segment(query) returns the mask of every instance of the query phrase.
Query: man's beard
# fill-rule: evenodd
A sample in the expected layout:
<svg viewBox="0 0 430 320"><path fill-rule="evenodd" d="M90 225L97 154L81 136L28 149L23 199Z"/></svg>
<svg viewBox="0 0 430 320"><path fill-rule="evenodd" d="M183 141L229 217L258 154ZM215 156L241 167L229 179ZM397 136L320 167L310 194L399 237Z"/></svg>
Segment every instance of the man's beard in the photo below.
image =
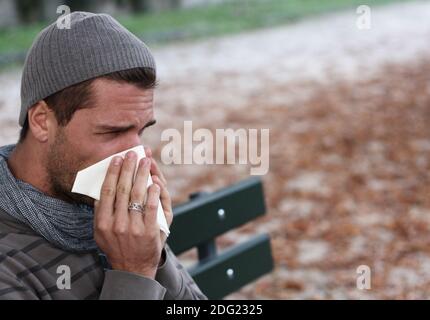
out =
<svg viewBox="0 0 430 320"><path fill-rule="evenodd" d="M90 197L71 192L72 187L77 173L82 167L84 163L78 159L73 158L73 150L71 150L66 136L62 128L59 129L54 142L47 153L46 158L45 166L47 173L51 192L53 196L70 203L81 204L86 204L93 207L94 200Z"/></svg>

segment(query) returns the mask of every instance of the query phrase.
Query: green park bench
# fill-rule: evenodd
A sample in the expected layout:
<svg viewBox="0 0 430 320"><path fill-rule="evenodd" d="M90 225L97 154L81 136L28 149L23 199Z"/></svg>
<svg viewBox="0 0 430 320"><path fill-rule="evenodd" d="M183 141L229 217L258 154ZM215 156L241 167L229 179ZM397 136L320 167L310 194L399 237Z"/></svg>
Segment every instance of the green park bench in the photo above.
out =
<svg viewBox="0 0 430 320"><path fill-rule="evenodd" d="M198 261L195 265L187 269L202 291L210 299L221 299L227 295L236 291L245 285L270 272L273 268L273 262L269 234L263 234L254 236L245 242L233 246L218 253L216 246L215 238L225 233L265 214L266 209L265 205L262 181L257 177L253 177L213 193L195 193L190 196L190 201L179 205L174 208L174 219L170 229L171 233L167 241L168 245L176 255L180 254L190 249L197 247Z"/></svg>

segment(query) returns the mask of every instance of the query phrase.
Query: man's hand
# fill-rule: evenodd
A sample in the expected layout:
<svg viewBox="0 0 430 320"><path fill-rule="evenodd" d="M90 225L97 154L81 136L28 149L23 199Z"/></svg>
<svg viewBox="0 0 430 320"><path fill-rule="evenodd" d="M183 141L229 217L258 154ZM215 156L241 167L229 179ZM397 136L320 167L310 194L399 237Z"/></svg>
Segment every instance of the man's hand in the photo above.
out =
<svg viewBox="0 0 430 320"><path fill-rule="evenodd" d="M167 223L170 229L173 218L173 213L170 195L167 189L167 182L164 176L158 166L155 160L152 156L152 150L148 147L144 147L146 156L150 159L151 163L151 167L150 171L152 176L151 177L154 183L160 187L160 198L163 210L165 214ZM161 231L161 236L164 244L167 238L165 233Z"/></svg>
<svg viewBox="0 0 430 320"><path fill-rule="evenodd" d="M112 160L102 187L100 201L95 201L94 237L101 250L105 253L113 269L136 273L154 279L160 260L161 251L165 244L166 237L160 229L157 219L158 199L161 197L163 207L169 227L173 218L170 197L165 186L161 172L154 172L153 180L154 184L147 188L147 183L153 162L152 157L143 158L139 163L135 181L133 185L133 176L136 166L137 155L132 151L127 153L124 160L120 157L116 157ZM144 214L128 210L129 201L142 204L146 202Z"/></svg>

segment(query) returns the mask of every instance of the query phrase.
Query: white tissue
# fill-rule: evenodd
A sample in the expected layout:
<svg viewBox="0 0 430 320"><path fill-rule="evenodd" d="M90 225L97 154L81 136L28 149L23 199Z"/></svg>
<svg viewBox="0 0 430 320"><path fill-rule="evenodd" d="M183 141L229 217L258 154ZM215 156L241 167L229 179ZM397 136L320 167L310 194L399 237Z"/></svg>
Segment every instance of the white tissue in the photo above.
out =
<svg viewBox="0 0 430 320"><path fill-rule="evenodd" d="M121 152L110 156L78 172L74 184L72 188L72 192L86 195L100 201L100 192L109 166L112 158L116 156L120 156L124 158L125 154L129 151L134 151L137 155L138 159L136 163L142 158L146 157L143 146L140 145ZM160 228L168 237L170 233L166 219L162 207L160 199L159 201L157 215L157 220L160 226ZM149 175L148 184L148 188L153 182ZM137 171L137 166L134 174L136 175Z"/></svg>

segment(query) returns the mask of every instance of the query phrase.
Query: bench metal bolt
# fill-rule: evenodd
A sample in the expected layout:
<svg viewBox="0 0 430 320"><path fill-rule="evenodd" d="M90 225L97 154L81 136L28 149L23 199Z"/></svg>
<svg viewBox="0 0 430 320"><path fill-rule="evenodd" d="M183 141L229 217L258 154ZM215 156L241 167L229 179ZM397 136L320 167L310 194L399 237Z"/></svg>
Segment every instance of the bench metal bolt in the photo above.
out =
<svg viewBox="0 0 430 320"><path fill-rule="evenodd" d="M226 271L228 277L231 279L234 277L234 270L231 268L227 269L227 273Z"/></svg>
<svg viewBox="0 0 430 320"><path fill-rule="evenodd" d="M219 209L218 211L218 215L220 219L224 219L225 217L225 210L223 209Z"/></svg>

